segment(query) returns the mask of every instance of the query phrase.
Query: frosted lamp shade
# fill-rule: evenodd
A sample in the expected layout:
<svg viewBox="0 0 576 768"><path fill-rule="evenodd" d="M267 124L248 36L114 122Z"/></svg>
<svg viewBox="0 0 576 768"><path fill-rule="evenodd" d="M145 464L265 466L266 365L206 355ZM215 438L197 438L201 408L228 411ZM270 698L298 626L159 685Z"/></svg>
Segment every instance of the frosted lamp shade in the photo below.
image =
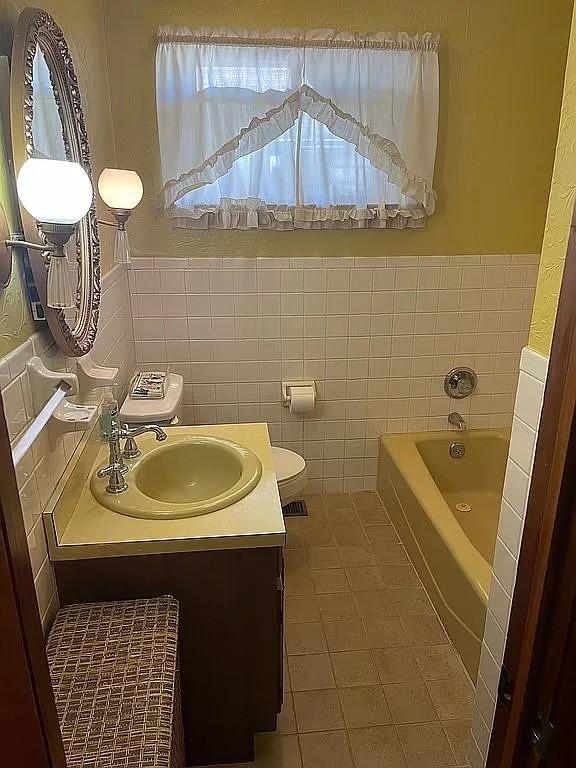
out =
<svg viewBox="0 0 576 768"><path fill-rule="evenodd" d="M117 228L116 232L114 250L114 262L121 264L131 264L131 255L127 229L123 229Z"/></svg>
<svg viewBox="0 0 576 768"><path fill-rule="evenodd" d="M51 256L48 270L47 283L47 306L58 309L69 309L74 307L74 293L68 272L68 265L66 256L62 252L62 255L54 254Z"/></svg>
<svg viewBox="0 0 576 768"><path fill-rule="evenodd" d="M80 164L73 162L48 159L32 158L25 161L17 177L17 188L19 199L23 206L37 221L41 222L73 225L80 221L90 209L93 197L93 190L89 176Z"/></svg>
<svg viewBox="0 0 576 768"><path fill-rule="evenodd" d="M136 207L141 201L143 194L143 187L142 182L139 176L135 171L105 168L102 172L98 181L98 191L103 201L112 209L121 209L130 210Z"/></svg>

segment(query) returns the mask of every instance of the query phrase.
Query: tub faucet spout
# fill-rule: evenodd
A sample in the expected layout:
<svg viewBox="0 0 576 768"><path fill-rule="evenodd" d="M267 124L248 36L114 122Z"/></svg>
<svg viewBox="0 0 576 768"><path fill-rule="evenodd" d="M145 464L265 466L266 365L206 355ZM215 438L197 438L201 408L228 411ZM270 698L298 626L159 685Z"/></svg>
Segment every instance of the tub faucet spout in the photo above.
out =
<svg viewBox="0 0 576 768"><path fill-rule="evenodd" d="M466 428L466 423L464 419L460 414L456 412L449 413L448 420L449 424L455 426L458 431L465 431L467 427Z"/></svg>

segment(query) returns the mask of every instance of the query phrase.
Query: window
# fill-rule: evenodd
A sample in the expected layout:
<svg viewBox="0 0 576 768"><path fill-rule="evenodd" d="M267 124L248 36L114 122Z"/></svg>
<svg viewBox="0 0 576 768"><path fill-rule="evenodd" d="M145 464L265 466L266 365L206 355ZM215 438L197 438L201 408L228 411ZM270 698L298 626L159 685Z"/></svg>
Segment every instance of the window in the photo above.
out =
<svg viewBox="0 0 576 768"><path fill-rule="evenodd" d="M160 30L156 62L156 97L163 181L163 204L175 225L189 228L290 229L421 227L434 210L435 196L432 185L438 121L438 66L436 37L429 34L411 38L404 34L357 36L324 31L260 33L228 30Z"/></svg>

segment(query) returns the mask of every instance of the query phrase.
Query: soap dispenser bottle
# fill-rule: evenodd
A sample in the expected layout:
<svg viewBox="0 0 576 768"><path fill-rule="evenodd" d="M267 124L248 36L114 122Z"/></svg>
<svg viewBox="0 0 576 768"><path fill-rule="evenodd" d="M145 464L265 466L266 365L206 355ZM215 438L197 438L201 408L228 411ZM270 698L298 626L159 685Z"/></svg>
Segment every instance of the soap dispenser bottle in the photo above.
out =
<svg viewBox="0 0 576 768"><path fill-rule="evenodd" d="M119 408L118 403L114 396L112 387L106 387L101 405L100 432L102 438L108 441L115 431L117 431L119 426L118 420L119 416Z"/></svg>

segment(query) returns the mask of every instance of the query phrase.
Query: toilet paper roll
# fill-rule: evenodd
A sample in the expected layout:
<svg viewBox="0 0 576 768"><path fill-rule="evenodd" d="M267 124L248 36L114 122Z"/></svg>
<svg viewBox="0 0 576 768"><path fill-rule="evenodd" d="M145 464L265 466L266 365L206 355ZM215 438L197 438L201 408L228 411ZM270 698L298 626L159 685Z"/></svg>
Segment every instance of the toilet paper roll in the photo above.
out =
<svg viewBox="0 0 576 768"><path fill-rule="evenodd" d="M310 413L313 411L315 404L315 392L313 386L304 386L300 387L290 387L290 402L289 409L291 414L305 414Z"/></svg>

